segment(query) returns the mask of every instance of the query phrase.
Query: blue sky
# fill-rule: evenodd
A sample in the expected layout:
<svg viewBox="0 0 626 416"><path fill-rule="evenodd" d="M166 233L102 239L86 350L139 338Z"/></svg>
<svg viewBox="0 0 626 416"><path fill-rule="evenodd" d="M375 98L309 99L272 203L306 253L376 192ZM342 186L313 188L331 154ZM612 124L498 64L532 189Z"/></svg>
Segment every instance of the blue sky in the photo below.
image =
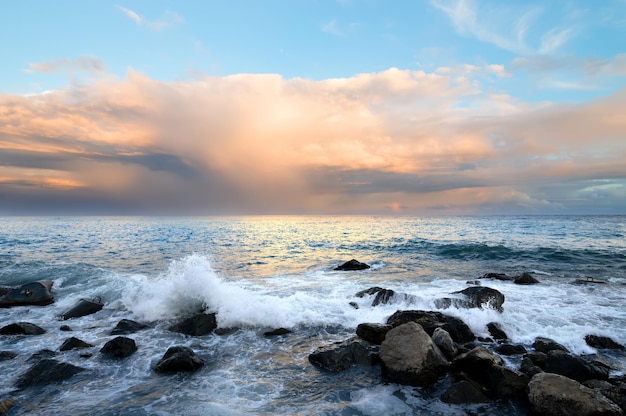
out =
<svg viewBox="0 0 626 416"><path fill-rule="evenodd" d="M626 33L626 0L582 1L528 1L456 0L404 1L347 0L327 1L24 1L4 1L0 7L0 111L0 194L13 201L5 206L5 212L64 212L66 200L86 211L98 208L106 213L149 212L152 207L166 205L163 211L306 213L625 213L626 199L625 139ZM110 184L89 177L100 171L115 171ZM251 161L240 167L236 155L246 155ZM170 201L173 194L180 204L164 204L159 195ZM293 199L279 193L279 189L289 189ZM294 178L277 186L277 178ZM260 179L250 188L250 177ZM319 137L311 133L320 125Z"/></svg>

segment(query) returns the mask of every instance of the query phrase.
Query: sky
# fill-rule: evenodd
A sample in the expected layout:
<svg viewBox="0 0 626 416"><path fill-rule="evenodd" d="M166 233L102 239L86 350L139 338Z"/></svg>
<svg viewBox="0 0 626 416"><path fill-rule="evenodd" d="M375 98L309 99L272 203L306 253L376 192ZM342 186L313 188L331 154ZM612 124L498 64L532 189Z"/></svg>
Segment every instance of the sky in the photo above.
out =
<svg viewBox="0 0 626 416"><path fill-rule="evenodd" d="M626 0L509 0L168 0L71 1L1 0L0 13L0 215L126 215L387 214L399 215L626 214Z"/></svg>

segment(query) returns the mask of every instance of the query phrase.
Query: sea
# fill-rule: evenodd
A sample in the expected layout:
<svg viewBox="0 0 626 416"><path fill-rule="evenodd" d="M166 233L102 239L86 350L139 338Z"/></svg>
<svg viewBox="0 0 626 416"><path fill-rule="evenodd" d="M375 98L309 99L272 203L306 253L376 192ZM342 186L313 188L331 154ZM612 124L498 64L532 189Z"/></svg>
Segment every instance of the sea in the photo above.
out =
<svg viewBox="0 0 626 416"><path fill-rule="evenodd" d="M535 337L550 337L576 354L591 354L611 365L613 377L626 373L626 357L623 352L598 351L585 343L585 334L605 336L626 345L626 216L467 216L435 217L375 216L243 216L229 217L0 217L0 286L13 287L44 279L52 279L55 302L47 306L24 306L0 309L0 327L17 322L30 322L47 330L45 334L34 336L0 336L0 350L16 353L16 358L0 361L0 401L11 400L10 415L527 415L527 408L506 400L472 405L446 405L438 397L451 384L446 378L426 389L391 383L382 377L380 366L356 366L335 374L312 366L307 357L319 347L354 337L358 323L382 323L397 310L435 310L462 319L478 337L489 337L487 323L498 322L513 344L522 344L530 351ZM33 363L32 355L50 349L55 359L87 369L65 381L16 389L15 382ZM499 290L505 297L502 313L492 309L437 308L435 301L476 283ZM112 360L99 353L116 324L124 318L148 324L149 328L129 335L139 349L126 359ZM169 347L177 345L189 346L206 364L193 373L159 374L153 368ZM167 327L201 310L216 313L219 327L230 330L196 337L170 332ZM81 300L100 297L105 306L98 313L63 321L58 317ZM371 307L372 297L356 297L357 292L375 286L414 296ZM479 279L488 272L515 276L528 272L541 283L521 286L508 281ZM95 346L85 349L60 352L59 348L71 335ZM334 271L337 266L354 258L372 267L361 271ZM292 331L286 335L268 337L264 333L281 327ZM517 369L520 357L504 357L506 365ZM579 283L589 278L602 283ZM71 332L59 330L62 325L69 325Z"/></svg>

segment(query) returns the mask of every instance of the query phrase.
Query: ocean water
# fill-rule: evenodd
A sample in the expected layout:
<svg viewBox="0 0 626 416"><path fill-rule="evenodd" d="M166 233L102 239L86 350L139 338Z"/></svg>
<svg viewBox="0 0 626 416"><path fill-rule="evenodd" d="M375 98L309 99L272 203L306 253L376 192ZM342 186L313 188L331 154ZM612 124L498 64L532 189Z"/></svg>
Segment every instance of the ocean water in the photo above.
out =
<svg viewBox="0 0 626 416"><path fill-rule="evenodd" d="M503 313L488 309L448 309L440 311L464 320L477 336L489 336L485 324L497 321L513 342L530 346L536 336L548 336L578 354L597 354L613 366L615 375L626 373L626 355L596 351L584 343L585 334L605 335L626 345L626 216L368 217L261 217L189 218L83 217L0 217L0 286L15 286L41 279L53 279L55 303L46 307L26 306L0 310L0 326L22 321L35 323L48 331L40 336L0 336L0 350L18 353L16 359L0 361L0 400L16 399L9 414L84 415L452 415L526 414L513 403L499 402L468 406L447 405L435 398L444 385L421 389L384 382L379 367L356 367L336 375L322 371L308 363L308 355L322 345L352 337L359 322L383 322L398 309L438 310L434 301L464 287L487 272L499 272L514 276L528 271L542 283L525 287L504 281L482 280L482 285L497 289L506 296ZM57 352L56 359L88 369L62 383L15 390L14 381L30 366L29 357L45 348ZM108 333L123 318L150 324L150 328L127 336L135 340L139 351L120 361L104 359L98 351L112 336ZM207 364L192 374L159 375L152 370L169 346L189 345ZM167 326L202 308L217 313L219 327L234 329L226 334L191 337L167 331ZM356 292L376 285L415 296L409 301L371 307L371 299L354 297ZM58 316L82 298L101 297L105 305L100 313L60 322ZM59 351L60 345L72 335L96 346L87 350L92 357L80 357L85 350ZM368 271L338 272L332 268L353 258L373 266ZM283 326L293 333L268 339L263 332ZM605 284L572 284L579 278L605 279ZM516 368L516 358L506 358L507 365ZM59 331L62 324L70 325L72 332ZM358 302L358 310L348 303Z"/></svg>

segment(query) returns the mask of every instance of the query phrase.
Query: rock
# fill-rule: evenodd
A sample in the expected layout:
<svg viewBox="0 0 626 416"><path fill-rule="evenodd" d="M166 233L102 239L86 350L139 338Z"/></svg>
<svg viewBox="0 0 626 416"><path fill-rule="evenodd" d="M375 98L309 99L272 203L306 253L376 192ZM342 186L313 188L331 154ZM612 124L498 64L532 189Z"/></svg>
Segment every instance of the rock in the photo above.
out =
<svg viewBox="0 0 626 416"><path fill-rule="evenodd" d="M572 355L564 351L556 350L548 352L547 357L545 371L551 373L559 374L574 380L581 382L592 379L607 380L609 375L609 368L597 362L589 362L580 357Z"/></svg>
<svg viewBox="0 0 626 416"><path fill-rule="evenodd" d="M201 336L209 334L217 328L217 321L215 313L206 314L204 313L200 313L184 320L168 328L171 331L193 336Z"/></svg>
<svg viewBox="0 0 626 416"><path fill-rule="evenodd" d="M547 354L545 353L537 352L533 352L525 355L524 358L526 358L530 359L533 364L539 367L543 370L545 370L547 361Z"/></svg>
<svg viewBox="0 0 626 416"><path fill-rule="evenodd" d="M51 292L53 281L49 280L43 280L39 281L28 283L16 288L2 288L0 291L0 308L5 308L17 306L32 305L43 306L48 305L54 302L54 298Z"/></svg>
<svg viewBox="0 0 626 416"><path fill-rule="evenodd" d="M416 297L408 294L398 293L393 290L389 289L385 289L380 287L372 287L365 290L360 291L354 295L357 297L362 298L366 295L376 295L372 301L371 306L377 306L383 304L389 304L395 302L407 301Z"/></svg>
<svg viewBox="0 0 626 416"><path fill-rule="evenodd" d="M496 273L490 272L492 273L487 273L480 277L480 279L492 279L504 281L510 281L515 279L503 273Z"/></svg>
<svg viewBox="0 0 626 416"><path fill-rule="evenodd" d="M577 279L573 282L571 283L579 285L588 284L606 284L609 282L606 280L602 279L598 279L591 277L587 277L585 278Z"/></svg>
<svg viewBox="0 0 626 416"><path fill-rule="evenodd" d="M319 368L332 372L338 372L346 370L356 364L371 366L378 361L378 347L370 344L365 341L355 337L347 340L320 347L308 357L310 363Z"/></svg>
<svg viewBox="0 0 626 416"><path fill-rule="evenodd" d="M543 369L535 364L529 356L524 356L520 364L519 371L525 374L531 378L535 375L543 372Z"/></svg>
<svg viewBox="0 0 626 416"><path fill-rule="evenodd" d="M487 386L494 395L499 398L522 398L525 396L530 377L522 372L515 371L501 365L494 365L488 370Z"/></svg>
<svg viewBox="0 0 626 416"><path fill-rule="evenodd" d="M379 345L383 342L387 333L393 326L389 325L374 323L362 323L357 326L356 333L359 337L371 343Z"/></svg>
<svg viewBox="0 0 626 416"><path fill-rule="evenodd" d="M409 322L415 322L422 326L427 333L432 336L436 328L441 328L448 332L454 341L461 344L475 340L475 336L464 322L458 318L443 314L439 312L431 311L405 310L396 312L388 318L387 323L393 327Z"/></svg>
<svg viewBox="0 0 626 416"><path fill-rule="evenodd" d="M60 315L60 318L64 320L81 317L95 313L99 311L103 308L103 304L101 301L100 297L96 297L90 300L88 299L81 299L71 308Z"/></svg>
<svg viewBox="0 0 626 416"><path fill-rule="evenodd" d="M533 347L536 351L546 353L553 350L559 350L569 352L565 347L551 339L542 337L537 337L533 343Z"/></svg>
<svg viewBox="0 0 626 416"><path fill-rule="evenodd" d="M525 272L518 276L514 279L514 283L517 284L527 285L532 284L536 284L541 283L533 277L533 276L528 273Z"/></svg>
<svg viewBox="0 0 626 416"><path fill-rule="evenodd" d="M626 390L623 385L622 388L607 381L603 380L597 380L588 380L582 383L585 386L600 392L604 396L619 406L622 410L626 410Z"/></svg>
<svg viewBox="0 0 626 416"><path fill-rule="evenodd" d="M124 335L132 333L148 328L149 326L132 320L126 319L121 319L115 327L111 332L110 335Z"/></svg>
<svg viewBox="0 0 626 416"><path fill-rule="evenodd" d="M547 416L567 416L571 415L582 416L623 416L623 411L614 403L597 391L584 386L576 381L557 374L542 373L534 375L528 385L528 397L533 412L538 415Z"/></svg>
<svg viewBox="0 0 626 416"><path fill-rule="evenodd" d="M108 341L102 348L100 351L102 354L108 356L112 358L124 358L129 356L133 354L137 349L134 339L127 338L122 336L118 336L112 340Z"/></svg>
<svg viewBox="0 0 626 416"><path fill-rule="evenodd" d="M483 385L487 385L489 372L493 366L502 366L503 362L502 358L483 347L479 346L466 353L461 354L454 359L452 363L452 367L453 371L466 374L467 376Z"/></svg>
<svg viewBox="0 0 626 416"><path fill-rule="evenodd" d="M625 348L624 346L607 337L592 335L586 335L584 338L585 342L590 346L594 348L601 349L611 349L624 350Z"/></svg>
<svg viewBox="0 0 626 416"><path fill-rule="evenodd" d="M484 403L489 401L489 399L484 393L479 385L468 380L462 380L452 385L447 391L442 394L440 399L445 403L452 404L461 404Z"/></svg>
<svg viewBox="0 0 626 416"><path fill-rule="evenodd" d="M527 352L526 348L522 345L506 344L501 344L496 347L495 350L498 354L510 356L508 355L519 355L526 354Z"/></svg>
<svg viewBox="0 0 626 416"><path fill-rule="evenodd" d="M17 355L17 353L10 351L0 351L0 362L10 360L16 357Z"/></svg>
<svg viewBox="0 0 626 416"><path fill-rule="evenodd" d="M56 383L71 378L72 376L85 370L85 369L66 363L61 362L51 359L42 359L29 368L26 372L19 377L14 386L20 389L25 388L37 384L41 384Z"/></svg>
<svg viewBox="0 0 626 416"><path fill-rule="evenodd" d="M26 322L19 322L10 324L0 328L0 335L40 335L45 333L46 331L42 328L34 324Z"/></svg>
<svg viewBox="0 0 626 416"><path fill-rule="evenodd" d="M169 348L155 367L155 371L160 373L179 372L183 371L185 372L194 371L200 368L205 364L203 360L197 356L191 348L184 346L175 346Z"/></svg>
<svg viewBox="0 0 626 416"><path fill-rule="evenodd" d="M508 339L508 337L506 333L502 330L500 324L494 322L490 322L492 323L487 324L487 328L492 337L497 340L504 340Z"/></svg>
<svg viewBox="0 0 626 416"><path fill-rule="evenodd" d="M294 332L290 330L285 328L278 328L273 330L264 332L264 336L268 337L286 335L291 333Z"/></svg>
<svg viewBox="0 0 626 416"><path fill-rule="evenodd" d="M459 351L457 346L448 332L441 328L436 328L431 337L433 341L439 348L443 352L447 359L451 361L458 355Z"/></svg>
<svg viewBox="0 0 626 416"><path fill-rule="evenodd" d="M391 329L388 333L380 348L380 356L384 375L393 382L415 386L429 386L448 370L449 363L443 354L420 325L414 322L409 322Z"/></svg>
<svg viewBox="0 0 626 416"><path fill-rule="evenodd" d="M54 357L58 355L57 352L47 349L43 349L31 355L27 360L28 362L37 361L44 359L49 359Z"/></svg>
<svg viewBox="0 0 626 416"><path fill-rule="evenodd" d="M369 265L360 262L355 259L353 259L341 265L334 268L334 270L339 271L348 271L363 270L368 269L371 267Z"/></svg>
<svg viewBox="0 0 626 416"><path fill-rule="evenodd" d="M75 337L71 337L66 340L60 347L60 351L68 351L66 350L85 348L93 347L93 345L85 342Z"/></svg>
<svg viewBox="0 0 626 416"><path fill-rule="evenodd" d="M462 294L466 299L461 299L461 303L454 306L468 305L464 307L477 308L491 308L502 312L502 306L505 300L505 298L503 294L497 290L488 287L476 286L472 286L457 292L453 292L453 294ZM455 299L453 299L453 304L455 303Z"/></svg>
<svg viewBox="0 0 626 416"><path fill-rule="evenodd" d="M72 330L70 326L66 325L62 325L59 329L62 331L67 332L71 332Z"/></svg>

